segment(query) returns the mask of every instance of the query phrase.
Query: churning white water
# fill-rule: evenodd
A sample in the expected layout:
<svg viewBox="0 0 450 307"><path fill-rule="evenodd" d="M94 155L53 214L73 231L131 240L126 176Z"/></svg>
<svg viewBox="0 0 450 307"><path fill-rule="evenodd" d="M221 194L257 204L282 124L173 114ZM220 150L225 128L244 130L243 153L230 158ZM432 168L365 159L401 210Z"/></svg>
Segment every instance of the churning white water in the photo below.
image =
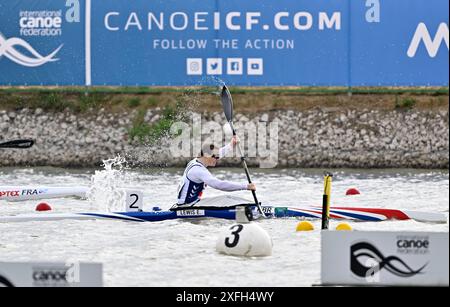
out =
<svg viewBox="0 0 450 307"><path fill-rule="evenodd" d="M91 179L90 188L87 195L87 199L93 207L97 209L100 212L118 212L123 210L125 199L125 193L123 188L127 180L126 165L126 158L119 156L115 157L115 158L104 160L102 166L105 168L101 170L96 170Z"/></svg>

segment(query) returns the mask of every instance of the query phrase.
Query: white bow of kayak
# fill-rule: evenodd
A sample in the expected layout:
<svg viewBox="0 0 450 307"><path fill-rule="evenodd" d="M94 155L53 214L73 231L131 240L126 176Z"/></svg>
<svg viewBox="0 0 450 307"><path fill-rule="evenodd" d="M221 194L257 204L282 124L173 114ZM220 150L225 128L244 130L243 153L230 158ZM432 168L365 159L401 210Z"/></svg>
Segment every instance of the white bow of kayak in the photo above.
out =
<svg viewBox="0 0 450 307"><path fill-rule="evenodd" d="M0 186L0 200L4 200L10 202L14 202L34 200L50 199L59 198L69 198L67 197L80 198L85 199L89 190L89 187L53 187L31 186Z"/></svg>

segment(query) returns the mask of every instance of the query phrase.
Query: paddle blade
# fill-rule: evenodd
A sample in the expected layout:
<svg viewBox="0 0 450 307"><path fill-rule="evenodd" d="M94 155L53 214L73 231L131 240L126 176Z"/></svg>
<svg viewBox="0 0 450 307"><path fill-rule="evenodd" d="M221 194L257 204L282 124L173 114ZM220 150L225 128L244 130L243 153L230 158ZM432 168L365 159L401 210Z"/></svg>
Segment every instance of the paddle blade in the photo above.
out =
<svg viewBox="0 0 450 307"><path fill-rule="evenodd" d="M0 148L5 148L22 149L26 149L31 147L34 145L34 141L30 139L26 139L22 140L16 140L4 142L0 143Z"/></svg>
<svg viewBox="0 0 450 307"><path fill-rule="evenodd" d="M230 91L229 90L225 84L222 89L221 98L221 100L223 108L227 121L231 123L233 120L233 102Z"/></svg>

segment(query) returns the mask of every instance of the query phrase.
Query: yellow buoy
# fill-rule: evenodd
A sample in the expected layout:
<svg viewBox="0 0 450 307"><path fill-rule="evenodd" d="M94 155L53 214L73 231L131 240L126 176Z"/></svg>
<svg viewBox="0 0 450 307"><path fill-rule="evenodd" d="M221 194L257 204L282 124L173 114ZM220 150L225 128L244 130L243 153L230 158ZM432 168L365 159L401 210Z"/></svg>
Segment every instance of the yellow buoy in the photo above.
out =
<svg viewBox="0 0 450 307"><path fill-rule="evenodd" d="M341 223L337 225L336 230L339 231L351 231L353 230L351 226L347 223L343 222L345 223Z"/></svg>
<svg viewBox="0 0 450 307"><path fill-rule="evenodd" d="M297 232L302 231L312 231L314 230L314 226L311 222L307 221L303 221L297 224L296 230Z"/></svg>

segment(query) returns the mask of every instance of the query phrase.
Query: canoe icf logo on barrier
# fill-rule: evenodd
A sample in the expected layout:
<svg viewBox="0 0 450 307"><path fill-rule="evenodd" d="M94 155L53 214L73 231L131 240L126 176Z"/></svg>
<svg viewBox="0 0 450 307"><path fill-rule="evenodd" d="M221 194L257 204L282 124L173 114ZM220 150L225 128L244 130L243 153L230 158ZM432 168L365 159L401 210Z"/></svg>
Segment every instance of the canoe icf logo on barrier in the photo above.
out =
<svg viewBox="0 0 450 307"><path fill-rule="evenodd" d="M401 278L409 278L423 273L428 264L427 262L419 268L414 269L404 260L394 255L386 256L373 244L365 241L359 241L351 245L350 250L350 254L351 258L350 262L351 266L350 268L352 273L359 278L363 278L368 282L380 282L380 272L384 269L394 275ZM397 242L398 252L404 254L403 250L407 249L411 251L411 249L428 249L428 241L418 240L412 240L398 239Z"/></svg>
<svg viewBox="0 0 450 307"><path fill-rule="evenodd" d="M64 45L61 45L55 50L47 56L43 56L28 43L24 40L20 38L15 37L7 39L0 32L0 60L3 55L10 60L20 65L27 67L38 67L50 62L54 62L60 60L57 58L55 58L56 55ZM28 55L19 51L18 47L25 49L31 56Z"/></svg>
<svg viewBox="0 0 450 307"><path fill-rule="evenodd" d="M0 60L3 56L15 63L27 67L38 67L50 63L58 61L57 55L63 46L63 44L61 44L51 52L46 55L44 55L33 47L28 38L38 37L42 38L49 37L61 37L63 32L62 28L64 11L61 9L59 10L21 10L17 13L20 37L8 37L0 31ZM80 22L80 5L78 0L67 0L65 4L68 8L65 14L65 21L70 23L75 22Z"/></svg>
<svg viewBox="0 0 450 307"><path fill-rule="evenodd" d="M32 273L33 285L39 287L66 287L72 284L80 282L80 264L77 262L68 262L63 265L55 266L37 266L32 268Z"/></svg>

